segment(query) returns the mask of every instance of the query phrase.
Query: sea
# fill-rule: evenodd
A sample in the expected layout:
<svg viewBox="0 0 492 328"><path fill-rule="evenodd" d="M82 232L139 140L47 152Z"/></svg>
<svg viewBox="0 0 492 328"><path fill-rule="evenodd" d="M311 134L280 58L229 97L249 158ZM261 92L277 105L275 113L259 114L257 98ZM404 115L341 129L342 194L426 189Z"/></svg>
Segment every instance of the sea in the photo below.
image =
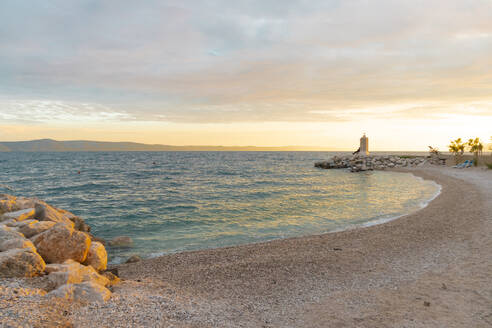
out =
<svg viewBox="0 0 492 328"><path fill-rule="evenodd" d="M107 240L117 236L130 236L134 242L133 247L107 247L110 263L121 263L134 254L147 258L178 252L254 243L289 237L326 233L381 223L421 209L440 192L440 186L407 173L376 171L353 173L345 169L325 170L314 167L314 162L344 153L324 152L55 152L0 153L0 184L9 186L10 190L0 187L0 193L40 198L57 207L65 209L83 218L91 227L94 234Z"/></svg>

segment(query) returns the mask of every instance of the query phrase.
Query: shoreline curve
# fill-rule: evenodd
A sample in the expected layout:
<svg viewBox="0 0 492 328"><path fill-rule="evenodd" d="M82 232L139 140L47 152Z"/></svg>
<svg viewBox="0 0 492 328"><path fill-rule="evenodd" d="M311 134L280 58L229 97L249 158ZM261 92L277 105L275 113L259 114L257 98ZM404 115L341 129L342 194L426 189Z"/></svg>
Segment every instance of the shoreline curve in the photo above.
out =
<svg viewBox="0 0 492 328"><path fill-rule="evenodd" d="M442 191L442 186L432 179L425 179L405 169L387 169L386 172L395 172L413 175L416 179L424 181L424 180L428 180L434 183L437 187L436 193L430 198L419 203L419 208L407 213L405 213L394 216L383 218L382 217L371 219L365 222L350 224L345 227L319 233L309 233L296 236L280 237L254 242L250 242L234 245L213 247L193 250L177 250L174 252L163 252L151 253L150 256L145 257L145 259L153 259L165 256L183 253L185 253L221 249L235 247L267 243L279 240L283 240L293 238L302 238L312 236L318 236L357 229L361 229L393 221L417 212L428 206L435 198L439 196ZM110 262L109 265L116 266L123 264L123 262Z"/></svg>
<svg viewBox="0 0 492 328"><path fill-rule="evenodd" d="M146 260L137 264L125 264L117 266L124 280L146 282L138 286L151 294L166 295L165 291L156 286L163 284L186 302L196 302L194 306L181 305L183 310L193 314L196 323L214 322L213 326L233 326L255 327L265 325L273 327L326 327L327 321L338 327L393 327L406 326L410 317L422 326L435 325L434 317L438 316L441 325L452 327L463 321L479 328L483 324L477 316L478 312L487 309L491 303L484 303L472 309L467 306L478 287L491 290L491 278L482 265L491 266L483 257L490 257L489 234L492 230L492 223L486 220L486 197L477 185L452 176L455 172L450 168L397 169L398 171L412 173L426 180L432 180L442 186L441 193L423 209L379 225L319 235L287 238L260 243L214 249L184 252ZM458 286L460 280L465 298L448 297L441 284ZM435 294L440 296L447 307L426 307L422 302L437 303ZM474 269L463 277L463 267Z"/></svg>

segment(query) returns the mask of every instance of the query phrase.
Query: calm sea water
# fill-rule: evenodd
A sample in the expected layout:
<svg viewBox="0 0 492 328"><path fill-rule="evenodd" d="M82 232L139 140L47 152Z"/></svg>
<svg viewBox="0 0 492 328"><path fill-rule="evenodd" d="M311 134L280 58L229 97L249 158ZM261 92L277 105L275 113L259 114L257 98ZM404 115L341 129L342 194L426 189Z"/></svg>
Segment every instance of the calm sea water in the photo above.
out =
<svg viewBox="0 0 492 328"><path fill-rule="evenodd" d="M399 216L419 209L439 191L437 184L419 179L410 174L386 172L351 173L345 170L323 170L312 167L315 161L328 158L334 153L314 152L112 152L108 153L0 153L0 182L15 188L11 194L38 197L58 207L66 209L84 218L96 235L108 239L120 235L130 235L134 241L133 248L109 248L110 262L119 263L134 253L149 257L173 252L227 246L339 230L356 225L366 225Z"/></svg>

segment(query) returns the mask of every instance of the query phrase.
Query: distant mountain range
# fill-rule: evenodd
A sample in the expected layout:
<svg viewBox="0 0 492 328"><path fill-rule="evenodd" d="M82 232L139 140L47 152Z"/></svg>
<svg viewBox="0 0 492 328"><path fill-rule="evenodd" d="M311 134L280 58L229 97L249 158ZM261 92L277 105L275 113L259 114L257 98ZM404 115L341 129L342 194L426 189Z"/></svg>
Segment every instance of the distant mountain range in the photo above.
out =
<svg viewBox="0 0 492 328"><path fill-rule="evenodd" d="M96 152L100 151L104 152L119 151L327 151L330 149L324 148L291 146L285 147L256 147L252 146L238 147L214 146L176 146L153 144L145 144L129 142L119 142L81 141L60 141L49 139L42 139L40 140L9 142L0 142L0 152L83 152L87 151Z"/></svg>

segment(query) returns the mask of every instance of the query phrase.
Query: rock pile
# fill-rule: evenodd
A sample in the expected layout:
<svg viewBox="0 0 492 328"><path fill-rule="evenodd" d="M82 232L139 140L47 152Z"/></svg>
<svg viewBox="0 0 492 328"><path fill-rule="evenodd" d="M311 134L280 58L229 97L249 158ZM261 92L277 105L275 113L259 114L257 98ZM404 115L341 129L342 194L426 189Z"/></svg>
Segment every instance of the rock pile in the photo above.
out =
<svg viewBox="0 0 492 328"><path fill-rule="evenodd" d="M373 170L383 170L387 168L420 166L426 163L426 159L422 157L405 157L405 158L397 156L366 156L358 154L340 157L335 156L328 160L315 163L315 167L326 169L336 169L347 168L354 172Z"/></svg>
<svg viewBox="0 0 492 328"><path fill-rule="evenodd" d="M69 212L53 207L38 199L17 197L0 193L0 278L31 277L47 275L50 291L46 297L59 297L70 300L78 300L88 302L102 302L108 300L112 293L106 288L117 282L118 278L108 272L103 271L107 269L107 252L101 241L90 234L90 227L80 218Z"/></svg>

